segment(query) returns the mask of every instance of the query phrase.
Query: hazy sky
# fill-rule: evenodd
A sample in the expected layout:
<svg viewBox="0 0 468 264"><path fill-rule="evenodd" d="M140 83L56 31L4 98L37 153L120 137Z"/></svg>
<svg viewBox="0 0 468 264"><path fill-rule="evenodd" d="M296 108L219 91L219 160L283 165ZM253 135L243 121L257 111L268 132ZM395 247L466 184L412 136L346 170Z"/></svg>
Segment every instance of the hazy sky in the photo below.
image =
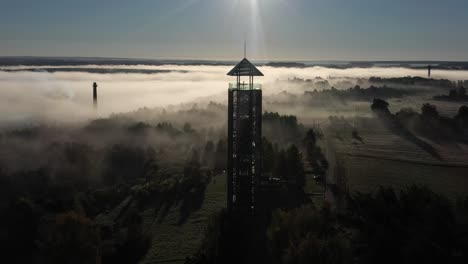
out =
<svg viewBox="0 0 468 264"><path fill-rule="evenodd" d="M163 0L0 0L0 56L32 55L37 56L84 56L186 59L237 59L243 55L244 32L247 36L249 57L268 60L468 60L468 1L462 0Z"/></svg>

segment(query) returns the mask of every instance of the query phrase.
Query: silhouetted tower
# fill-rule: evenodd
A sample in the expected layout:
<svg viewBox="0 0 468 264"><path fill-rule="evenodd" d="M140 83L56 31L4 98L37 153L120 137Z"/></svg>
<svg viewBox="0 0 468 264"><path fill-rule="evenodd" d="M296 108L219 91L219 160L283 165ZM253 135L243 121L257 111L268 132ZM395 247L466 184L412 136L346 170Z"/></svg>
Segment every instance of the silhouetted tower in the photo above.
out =
<svg viewBox="0 0 468 264"><path fill-rule="evenodd" d="M431 67L432 69L431 65L428 65L428 78L431 78Z"/></svg>
<svg viewBox="0 0 468 264"><path fill-rule="evenodd" d="M97 88L98 86L96 82L94 82L93 85L93 101L94 109L97 110Z"/></svg>
<svg viewBox="0 0 468 264"><path fill-rule="evenodd" d="M262 94L261 85L254 83L254 76L263 76L263 74L250 62L244 57L227 75L236 77L236 83L229 83L228 100L228 162L227 203L228 211L243 214L253 214L255 210L256 200L256 190L262 171ZM241 77L248 77L248 83L241 82Z"/></svg>

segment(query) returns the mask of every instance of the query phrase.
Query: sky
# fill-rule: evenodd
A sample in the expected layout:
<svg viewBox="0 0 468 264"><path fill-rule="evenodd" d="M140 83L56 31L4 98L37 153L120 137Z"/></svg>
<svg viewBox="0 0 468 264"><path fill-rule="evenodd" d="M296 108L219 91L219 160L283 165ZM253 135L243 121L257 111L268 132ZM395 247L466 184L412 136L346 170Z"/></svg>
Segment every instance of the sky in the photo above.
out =
<svg viewBox="0 0 468 264"><path fill-rule="evenodd" d="M243 43L246 38L248 57L259 60L434 60L450 60L459 61L468 60L468 35L466 31L468 24L468 1L463 0L267 0L64 0L0 0L0 56L62 56L175 59L235 60L243 56Z"/></svg>

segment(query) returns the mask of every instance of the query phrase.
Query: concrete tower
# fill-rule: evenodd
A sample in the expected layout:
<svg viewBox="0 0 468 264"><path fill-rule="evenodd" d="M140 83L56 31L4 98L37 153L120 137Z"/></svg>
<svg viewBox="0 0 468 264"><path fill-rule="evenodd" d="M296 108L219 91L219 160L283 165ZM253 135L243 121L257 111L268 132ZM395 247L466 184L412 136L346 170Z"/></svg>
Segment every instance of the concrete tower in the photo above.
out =
<svg viewBox="0 0 468 264"><path fill-rule="evenodd" d="M229 83L228 98L228 158L227 205L228 211L246 215L254 213L256 204L256 190L261 176L262 168L262 94L261 85L254 83L254 76L264 76L251 62L244 58L227 75L236 77L236 83ZM248 77L248 83L241 82L241 77Z"/></svg>
<svg viewBox="0 0 468 264"><path fill-rule="evenodd" d="M93 101L94 109L97 110L97 88L98 86L96 82L94 82L93 85Z"/></svg>

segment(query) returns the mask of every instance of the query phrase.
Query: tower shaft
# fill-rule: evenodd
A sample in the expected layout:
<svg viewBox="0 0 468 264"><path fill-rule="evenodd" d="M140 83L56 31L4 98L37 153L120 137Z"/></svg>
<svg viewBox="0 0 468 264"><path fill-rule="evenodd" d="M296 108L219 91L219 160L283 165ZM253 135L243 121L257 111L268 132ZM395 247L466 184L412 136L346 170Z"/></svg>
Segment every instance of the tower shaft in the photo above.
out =
<svg viewBox="0 0 468 264"><path fill-rule="evenodd" d="M255 208L255 200L256 187L261 176L262 150L261 152L262 142L261 118L262 112L262 90L255 90L229 89L228 122L228 209L232 209L244 212L253 212Z"/></svg>

